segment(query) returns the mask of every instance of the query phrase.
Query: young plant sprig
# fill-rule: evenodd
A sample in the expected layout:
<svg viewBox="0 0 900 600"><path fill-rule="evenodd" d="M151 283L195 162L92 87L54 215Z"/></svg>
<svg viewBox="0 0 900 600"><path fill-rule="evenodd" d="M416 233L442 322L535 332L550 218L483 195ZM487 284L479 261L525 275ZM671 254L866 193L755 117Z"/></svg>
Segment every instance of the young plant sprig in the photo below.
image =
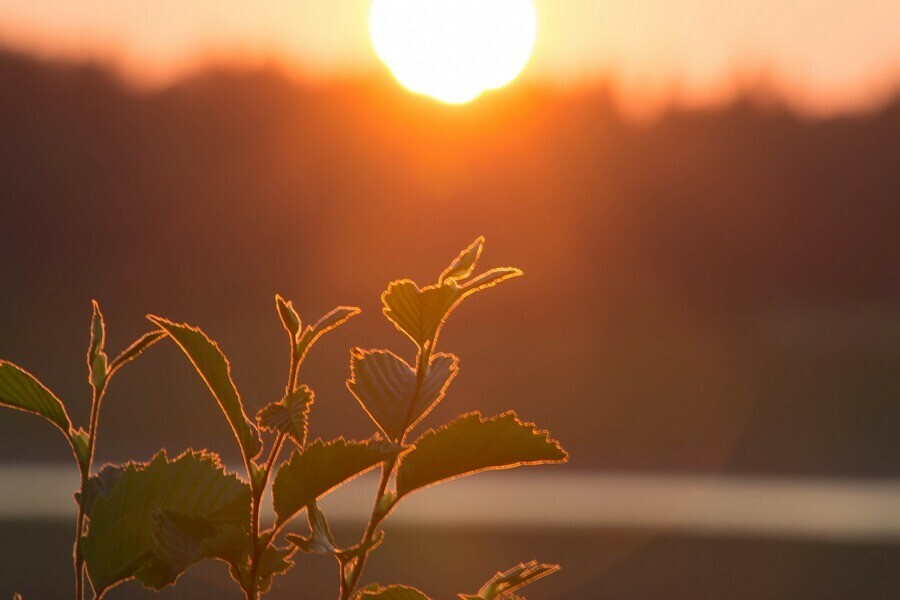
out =
<svg viewBox="0 0 900 600"><path fill-rule="evenodd" d="M96 487L98 481L92 477L91 473L97 438L100 408L110 381L122 366L136 358L164 335L162 331L151 331L140 337L110 362L105 352L105 323L96 299L92 304L92 314L89 349L87 353L88 379L92 390L90 414L87 432L81 427L74 429L63 402L30 373L12 363L0 360L0 405L36 414L47 419L61 431L71 446L80 474L80 487L75 496L78 508L73 548L74 579L75 599L80 600L84 599L84 559L82 543L87 523L90 519L90 500L93 496L92 487Z"/></svg>
<svg viewBox="0 0 900 600"><path fill-rule="evenodd" d="M153 540L157 556L166 556L170 573L164 580L154 581L152 577L143 579L145 585L156 588L173 582L186 567L204 558L218 558L228 563L233 577L249 600L255 600L268 590L273 576L287 571L292 565L291 558L296 551L294 547L278 547L275 542L277 529L261 529L261 503L271 475L286 440L291 440L300 450L306 446L308 414L315 396L308 386L298 384L300 369L309 350L320 337L360 312L357 307L338 307L305 329L291 302L276 295L276 310L289 337L290 357L288 378L283 398L266 406L257 413L257 426L247 418L239 395L230 375L230 365L218 346L199 329L152 315L147 317L170 336L185 353L207 385L223 411L235 434L244 460L249 487L241 504L247 511L244 521L247 531L237 523L227 527L208 519L185 523L175 519L161 520L159 508L155 511L156 529ZM263 448L259 431L267 431L276 434L264 464L257 461ZM178 557L186 541L193 549L189 556Z"/></svg>
<svg viewBox="0 0 900 600"><path fill-rule="evenodd" d="M413 443L406 443L409 432L440 402L459 369L457 356L435 352L437 339L449 314L467 297L523 273L518 268L495 268L475 277L471 276L483 249L484 239L479 238L459 255L439 277L436 284L421 288L411 280L393 281L382 296L384 315L415 344L416 352L414 367L389 350L364 350L357 348L351 351L351 375L346 385L387 441L387 455L381 463L381 474L368 524L358 545L348 550L336 550L324 516L313 507L307 513L312 532L309 538L287 535L302 551L327 552L337 556L340 576L340 600L427 598L422 592L403 586L384 588L369 586L353 596L368 556L384 537L379 527L404 497L426 487L485 470L504 469L522 465L566 462L567 454L547 433L519 420L512 411L486 420L478 412L465 415L436 430L429 430ZM526 564L500 574L477 594L460 597L490 600L558 569L555 565ZM292 468L293 460L280 470L273 489L276 513L287 504L278 496L291 493L281 482L282 474L297 478L299 469Z"/></svg>
<svg viewBox="0 0 900 600"><path fill-rule="evenodd" d="M408 442L409 433L441 401L459 369L457 356L435 352L438 336L449 314L467 297L522 273L515 268L497 268L472 276L485 242L481 237L458 256L432 286L420 288L410 280L393 281L382 296L384 315L415 343L416 355L413 366L391 351L352 349L348 388L379 430L368 440L308 440L308 420L315 393L300 381L300 371L309 350L322 335L359 313L358 307L339 307L305 328L292 303L276 295L276 310L289 337L290 361L283 398L262 407L253 422L248 418L223 351L201 329L153 315L147 317L158 329L144 335L111 361L106 360L104 320L95 302L87 360L93 395L88 430L74 428L61 401L30 374L11 363L0 361L0 404L42 415L59 428L69 441L81 473L74 552L76 600L84 600L86 572L97 600L121 583L135 578L147 589L159 590L174 583L187 568L205 559L223 560L248 600L257 600L269 590L274 576L289 571L296 551L335 556L339 574L339 600L429 600L423 592L400 585L357 588L368 556L383 540L382 524L403 499L420 489L481 471L567 461L567 453L547 433L519 420L512 411L487 419L474 411ZM148 462L106 466L91 475L101 401L113 374L155 342L167 335L181 349L208 387L235 435L244 463L246 480L226 472L215 453L189 450L171 460L162 450ZM344 484L377 467L381 473L368 523L358 544L348 548L338 548L317 500ZM459 594L462 600L512 600L517 589L557 570L558 566L529 562L496 574L475 594ZM275 523L264 529L260 506L270 481ZM280 534L304 511L309 525L309 535ZM284 445L294 445L289 458L280 462ZM272 436L265 455L263 432Z"/></svg>

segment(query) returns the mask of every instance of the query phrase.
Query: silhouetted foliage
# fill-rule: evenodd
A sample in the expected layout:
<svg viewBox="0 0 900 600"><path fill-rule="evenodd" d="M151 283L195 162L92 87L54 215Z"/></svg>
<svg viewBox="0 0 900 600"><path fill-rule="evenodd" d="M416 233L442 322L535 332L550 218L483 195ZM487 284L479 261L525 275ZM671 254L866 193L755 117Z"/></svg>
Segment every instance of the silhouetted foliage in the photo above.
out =
<svg viewBox="0 0 900 600"><path fill-rule="evenodd" d="M337 439L307 443L308 425L314 401L313 389L299 381L301 366L311 347L324 334L360 312L356 307L339 307L305 329L292 303L276 295L276 311L289 337L289 370L283 398L260 409L255 424L247 416L228 362L219 345L198 328L149 314L148 318L156 327L110 362L105 353L105 326L95 301L87 360L93 399L89 428L74 430L63 403L29 373L10 363L0 360L0 404L41 415L58 427L69 441L82 473L74 555L76 600L83 600L85 571L98 600L122 582L135 579L148 589L158 590L174 584L185 570L203 559L222 560L249 600L255 600L268 591L274 577L291 569L295 552L334 555L339 569L340 599L427 599L424 593L405 586L379 587L377 583L356 591L367 557L384 539L382 524L404 497L418 489L484 470L567 461L567 454L554 439L509 412L487 420L474 412L408 442L407 435L445 395L459 368L456 356L434 352L438 336L451 311L467 296L523 273L515 268L494 269L472 277L485 240L479 238L445 270L434 285L421 287L409 280L392 282L382 297L384 315L416 344L413 366L389 350L352 350L350 377L346 385L381 432L364 441ZM171 461L162 450L148 462L104 466L94 475L92 465L100 406L106 387L116 370L166 335L176 343L205 382L232 429L245 463L244 479L224 471L217 454L188 450ZM345 483L376 467L381 475L368 524L357 545L339 548L317 501ZM495 600L559 568L531 562L498 574L475 595L460 595L465 599ZM261 523L261 503L270 483L276 519L270 528ZM310 535L284 534L284 529L305 510ZM280 454L287 440L293 444L289 459L283 461ZM262 431L274 436L268 445Z"/></svg>

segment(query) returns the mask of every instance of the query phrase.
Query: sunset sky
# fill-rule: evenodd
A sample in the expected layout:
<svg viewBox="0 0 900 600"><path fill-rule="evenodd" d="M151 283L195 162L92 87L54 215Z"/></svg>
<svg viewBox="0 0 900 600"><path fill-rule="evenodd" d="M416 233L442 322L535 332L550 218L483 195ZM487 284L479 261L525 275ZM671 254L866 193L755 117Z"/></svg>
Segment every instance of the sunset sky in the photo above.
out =
<svg viewBox="0 0 900 600"><path fill-rule="evenodd" d="M672 97L688 103L709 103L728 98L737 89L763 84L784 92L792 102L813 111L828 112L867 107L895 94L900 75L900 5L894 0L795 0L791 1L757 0L735 3L704 0L535 0L539 23L537 46L521 80L559 85L590 83L611 76L625 100L639 106ZM239 0L138 0L120 3L104 0L1 0L0 5L0 44L53 57L91 58L115 63L138 82L158 85L212 57L253 61L275 59L314 77L339 77L380 68L368 35L368 1L262 0L250 3Z"/></svg>

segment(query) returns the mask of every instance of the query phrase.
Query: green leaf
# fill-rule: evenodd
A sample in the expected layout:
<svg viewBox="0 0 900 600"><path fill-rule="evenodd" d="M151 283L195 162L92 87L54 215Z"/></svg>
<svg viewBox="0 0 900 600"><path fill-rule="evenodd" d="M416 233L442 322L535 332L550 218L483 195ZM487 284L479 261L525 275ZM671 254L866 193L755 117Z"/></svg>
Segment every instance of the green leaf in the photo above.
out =
<svg viewBox="0 0 900 600"><path fill-rule="evenodd" d="M127 348L112 360L109 365L109 377L125 364L135 359L144 351L166 335L165 331L158 330L147 333L140 337Z"/></svg>
<svg viewBox="0 0 900 600"><path fill-rule="evenodd" d="M69 432L69 437L73 450L75 456L80 466L85 467L89 466L90 459L89 454L90 450L89 445L90 440L89 433L80 427L76 430L71 428Z"/></svg>
<svg viewBox="0 0 900 600"><path fill-rule="evenodd" d="M402 457L397 473L397 492L400 497L422 488L444 481L486 470L503 469L523 465L566 462L568 456L555 440L550 439L546 431L537 431L532 423L522 423L512 411L485 421L478 412L464 416L436 430L431 430L422 435L415 443L414 448Z"/></svg>
<svg viewBox="0 0 900 600"><path fill-rule="evenodd" d="M54 424L68 437L71 427L71 422L61 401L32 375L14 364L4 361L0 361L0 404L9 407L43 416Z"/></svg>
<svg viewBox="0 0 900 600"><path fill-rule="evenodd" d="M265 484L266 476L265 468L253 462L249 462L249 475L251 483L251 490L259 490L263 488Z"/></svg>
<svg viewBox="0 0 900 600"><path fill-rule="evenodd" d="M449 354L435 354L431 359L421 387L417 387L416 371L401 358L386 350L364 350L357 348L351 350L351 375L346 386L388 439L400 441L408 430L415 426L443 397L449 384L458 372L458 358Z"/></svg>
<svg viewBox="0 0 900 600"><path fill-rule="evenodd" d="M247 522L214 523L201 517L184 515L170 510L156 510L151 515L155 525L152 538L154 543L153 554L139 569L137 576L144 587L159 590L175 583L178 577L190 566L206 558L218 558L238 570L247 558L251 542Z"/></svg>
<svg viewBox="0 0 900 600"><path fill-rule="evenodd" d="M483 248L484 240L481 236L457 257L451 265L441 275L437 285L420 288L413 282L407 279L392 282L382 296L384 314L401 331L407 335L421 348L436 338L446 318L464 297L495 285L507 279L522 275L522 271L513 267L494 268L462 284L461 281L470 277Z"/></svg>
<svg viewBox="0 0 900 600"><path fill-rule="evenodd" d="M179 515L177 525L184 529L187 522L192 521L196 531L199 522L205 522L217 530L249 528L250 488L234 475L226 475L216 456L197 452L187 452L170 462L163 451L146 464L127 464L107 497L101 494L94 498L88 534L82 539L82 548L93 587L99 595L121 582L134 577L151 586L165 585L178 577L165 569L171 566L156 551L157 543L155 539L161 516L167 511Z"/></svg>
<svg viewBox="0 0 900 600"><path fill-rule="evenodd" d="M302 326L301 320L294 308L291 301L285 301L283 297L276 294L276 307L284 327L290 335L292 339L295 343Z"/></svg>
<svg viewBox="0 0 900 600"><path fill-rule="evenodd" d="M310 408L314 401L314 393L307 385L301 385L292 393L288 395L279 402L271 403L259 411L256 418L260 429L280 433L287 435L302 449L306 443L308 428L308 416Z"/></svg>
<svg viewBox="0 0 900 600"><path fill-rule="evenodd" d="M441 275L439 279L439 284L443 284L445 280L450 279L462 280L470 276L482 252L485 240L483 236L479 236L469 247L462 251L459 255Z"/></svg>
<svg viewBox="0 0 900 600"><path fill-rule="evenodd" d="M307 517L310 529L310 536L303 536L292 534L287 534L286 538L304 553L333 554L339 551L324 514L318 507L316 503L312 502L307 507Z"/></svg>
<svg viewBox="0 0 900 600"><path fill-rule="evenodd" d="M310 503L342 484L370 470L392 455L393 450L377 436L363 442L347 441L341 438L325 443L321 440L317 440L300 452L295 450L290 459L278 470L273 485L273 502L278 524L282 524L291 519Z"/></svg>
<svg viewBox="0 0 900 600"><path fill-rule="evenodd" d="M324 515L315 502L307 506L307 515L311 533L310 536L302 536L294 534L287 534L286 538L300 550L305 553L326 554L335 555L343 565L363 553L375 548L382 542L384 535L382 531L377 532L370 541L344 549L338 548Z"/></svg>
<svg viewBox="0 0 900 600"><path fill-rule="evenodd" d="M359 308L355 307L339 306L318 320L314 325L306 327L298 343L298 353L301 359L309 349L323 334L336 328L361 312Z"/></svg>
<svg viewBox="0 0 900 600"><path fill-rule="evenodd" d="M249 462L258 455L261 449L261 443L258 431L245 414L240 397L231 377L229 363L217 344L205 335L200 329L184 324L177 324L161 317L148 315L148 319L163 329L178 345L183 350L207 385L223 411L237 438L246 462Z"/></svg>
<svg viewBox="0 0 900 600"><path fill-rule="evenodd" d="M381 587L377 584L373 584L363 589L356 595L355 600L431 600L422 592L409 586L393 585L386 587Z"/></svg>
<svg viewBox="0 0 900 600"><path fill-rule="evenodd" d="M458 290L455 280L421 289L411 280L401 280L390 283L387 290L382 294L383 310L386 317L394 323L397 328L411 338L420 348L435 338L446 317L459 299Z"/></svg>
<svg viewBox="0 0 900 600"><path fill-rule="evenodd" d="M514 591L539 579L560 570L559 565L540 564L535 561L520 564L504 572L499 572L481 588L476 595L458 594L462 600L487 600L504 599L511 596Z"/></svg>
<svg viewBox="0 0 900 600"><path fill-rule="evenodd" d="M294 564L291 559L297 550L296 547L289 547L285 548L268 545L261 555L257 567L257 590L261 593L265 593L270 589L272 580L274 575L286 573Z"/></svg>
<svg viewBox="0 0 900 600"><path fill-rule="evenodd" d="M496 285L505 280L515 277L523 275L523 273L520 269L511 267L503 267L490 270L470 280L459 287L461 297L465 297L482 290Z"/></svg>
<svg viewBox="0 0 900 600"><path fill-rule="evenodd" d="M108 375L108 370L107 357L104 352L105 342L105 327L103 317L96 300L92 300L92 306L91 337L87 357L87 362L89 370L89 381L95 392L102 389L105 385Z"/></svg>
<svg viewBox="0 0 900 600"><path fill-rule="evenodd" d="M81 504L83 495L85 512L90 518L95 500L100 497L108 499L110 494L121 476L125 470L127 466L107 464L103 466L99 472L88 479L88 483L83 494L80 491L75 493L76 502Z"/></svg>
<svg viewBox="0 0 900 600"><path fill-rule="evenodd" d="M317 338L323 334L339 326L347 321L352 317L362 312L358 307L339 306L328 313L318 320L310 329L314 338Z"/></svg>

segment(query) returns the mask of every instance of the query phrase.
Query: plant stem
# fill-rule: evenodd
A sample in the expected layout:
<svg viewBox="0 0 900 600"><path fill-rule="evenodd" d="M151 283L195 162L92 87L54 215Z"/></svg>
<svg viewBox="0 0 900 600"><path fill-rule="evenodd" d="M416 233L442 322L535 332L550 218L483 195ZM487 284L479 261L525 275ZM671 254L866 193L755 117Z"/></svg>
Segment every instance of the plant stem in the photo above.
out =
<svg viewBox="0 0 900 600"><path fill-rule="evenodd" d="M84 530L85 514L85 502L90 476L95 446L100 407L106 388L106 382L100 387L93 390L88 436L88 447L86 464L79 463L81 474L80 498L74 543L73 556L75 575L75 600L84 600L84 559L80 544Z"/></svg>
<svg viewBox="0 0 900 600"><path fill-rule="evenodd" d="M380 508L386 493L388 484L398 461L396 455L382 464L382 473L369 522L363 537L361 544L364 548L356 560L352 565L349 577L345 577L344 568L341 567L340 600L349 600L361 576L369 551L367 547L371 542L382 520L387 516L387 512ZM408 408L404 423L409 422L428 368L435 340L433 339L419 349L416 364L416 383L412 399ZM405 438L405 430L400 442L402 444Z"/></svg>
<svg viewBox="0 0 900 600"><path fill-rule="evenodd" d="M73 556L75 575L75 600L83 600L84 594L83 590L84 586L83 566L84 562L80 547L80 539L83 531L85 515L83 510L80 506L76 525L75 538L73 550ZM87 485L86 479L82 470L81 487L82 498Z"/></svg>
<svg viewBox="0 0 900 600"><path fill-rule="evenodd" d="M251 529L253 537L253 550L251 556L250 575L250 589L245 591L247 600L257 600L258 596L257 585L257 575L260 557L268 545L275 536L271 537L265 547L260 547L260 521L261 503L269 478L283 446L286 437L284 433L279 432L274 441L270 453L263 470L263 476L258 489L252 489L251 508ZM297 344L292 341L291 348L291 356L288 381L286 388L286 394L290 394L296 391L300 367L303 357L298 351ZM247 468L252 481L249 462Z"/></svg>
<svg viewBox="0 0 900 600"><path fill-rule="evenodd" d="M382 473L378 489L376 493L373 510L362 541L363 547L371 542L383 517L379 513L378 507L380 506L385 495L387 486L397 461L396 456L385 462L382 467ZM349 578L345 576L344 568L341 568L340 595L340 600L348 600L355 588L362 573L363 567L368 554L368 550L362 550L361 554L352 565Z"/></svg>

